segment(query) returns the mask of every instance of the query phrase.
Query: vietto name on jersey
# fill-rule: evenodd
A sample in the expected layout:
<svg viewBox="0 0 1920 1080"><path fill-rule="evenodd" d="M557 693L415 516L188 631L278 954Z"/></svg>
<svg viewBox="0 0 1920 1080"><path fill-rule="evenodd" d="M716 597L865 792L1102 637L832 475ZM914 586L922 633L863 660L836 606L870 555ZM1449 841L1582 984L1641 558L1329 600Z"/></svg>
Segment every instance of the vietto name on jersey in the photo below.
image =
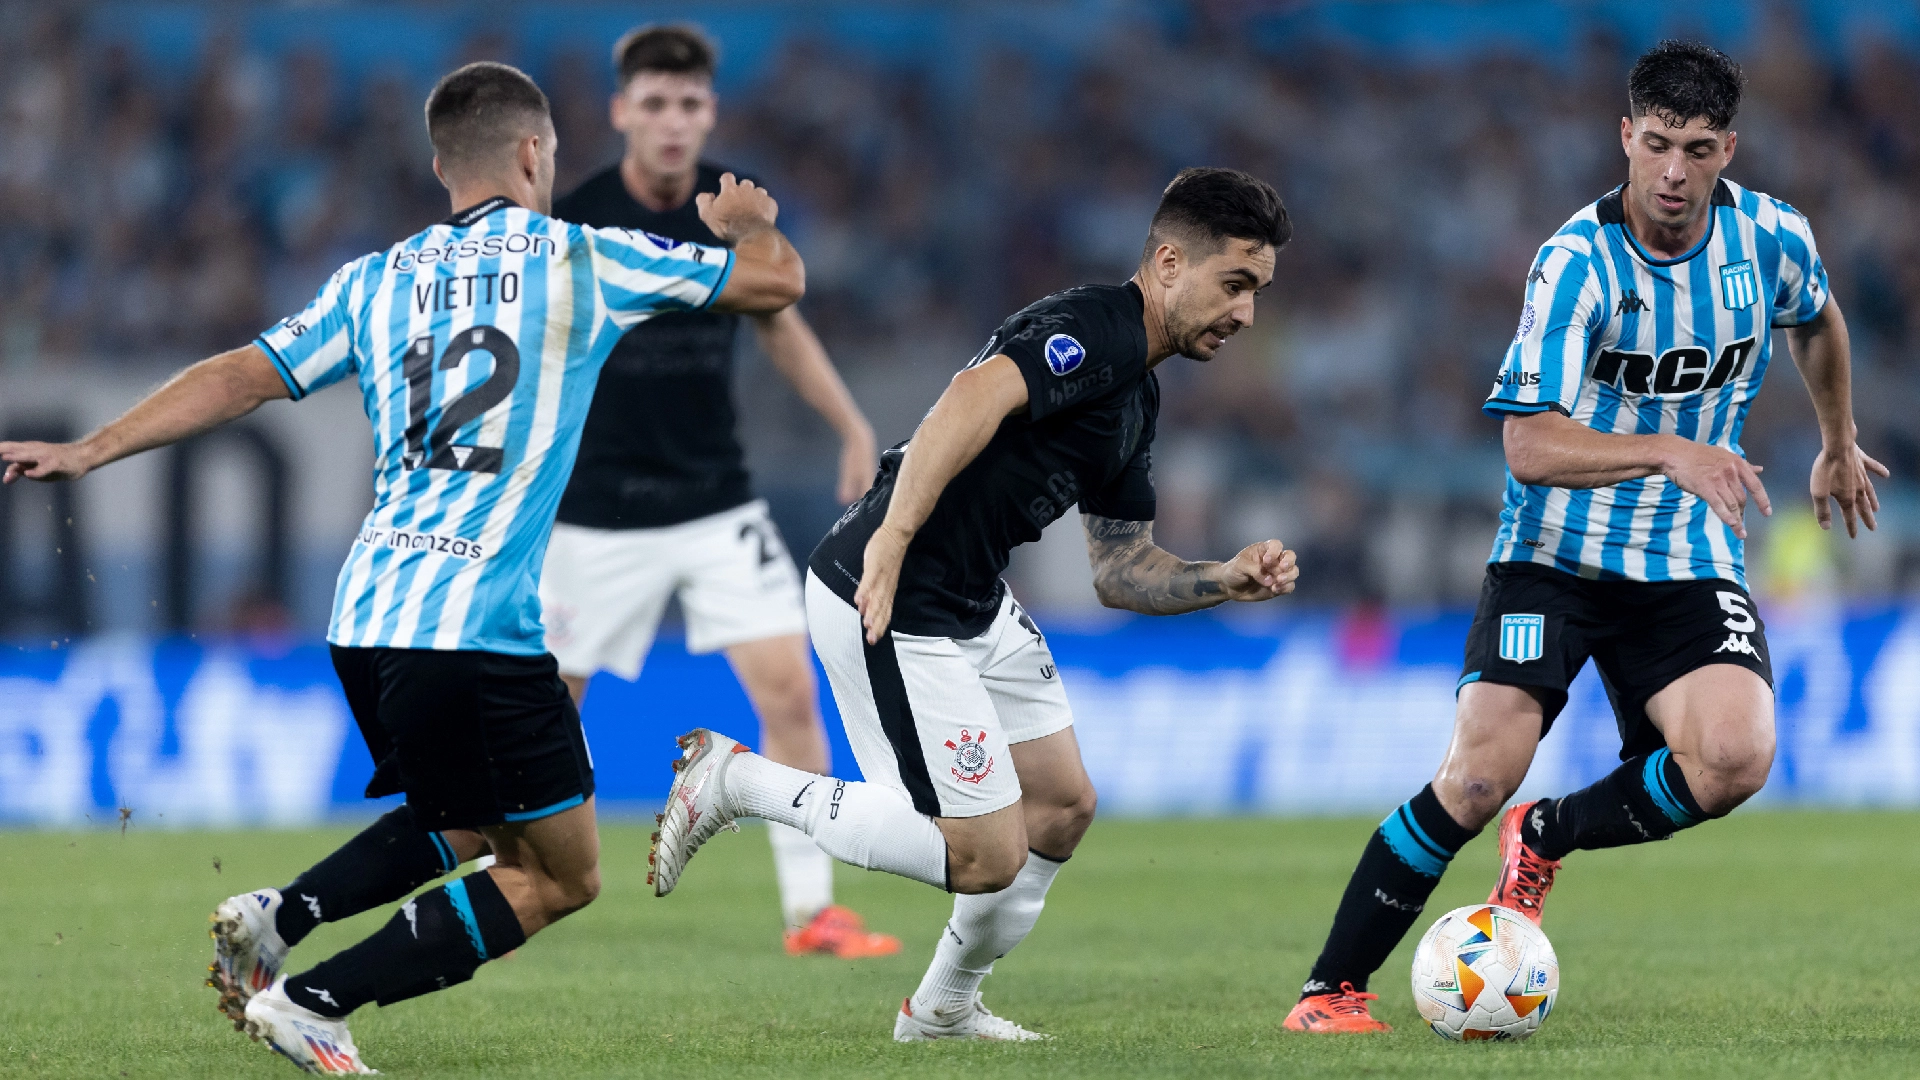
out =
<svg viewBox="0 0 1920 1080"><path fill-rule="evenodd" d="M1707 234L1694 249L1675 259L1655 259L1633 238L1625 222L1621 187L1576 214L1543 246L1529 273L1520 323L1484 409L1496 417L1556 409L1596 431L1620 434L1670 433L1740 453L1739 432L1770 361L1771 328L1802 325L1819 315L1829 296L1827 276L1807 220L1787 203L1722 180L1712 193ZM1490 562L1531 561L1590 578L1665 581L1719 578L1745 584L1743 544L1703 501L1660 474L1590 491L1520 484L1508 471L1500 525Z"/></svg>
<svg viewBox="0 0 1920 1080"><path fill-rule="evenodd" d="M336 272L307 309L258 337L296 400L351 375L357 378L375 442L374 503L339 575L328 641L340 646L473 650L535 656L545 651L537 586L548 537L575 456L595 382L613 346L627 329L659 313L705 308L720 293L732 268L732 252L619 229L595 229L552 219L496 197Z"/></svg>

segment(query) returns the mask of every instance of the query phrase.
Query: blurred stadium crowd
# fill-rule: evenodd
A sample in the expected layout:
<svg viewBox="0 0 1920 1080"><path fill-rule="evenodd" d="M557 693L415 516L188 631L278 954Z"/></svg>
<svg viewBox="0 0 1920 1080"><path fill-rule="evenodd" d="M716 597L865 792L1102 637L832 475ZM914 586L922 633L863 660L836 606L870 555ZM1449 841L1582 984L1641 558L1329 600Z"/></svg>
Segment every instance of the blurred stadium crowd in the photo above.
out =
<svg viewBox="0 0 1920 1080"><path fill-rule="evenodd" d="M1216 553L1272 533L1303 549L1303 593L1324 601L1462 602L1475 594L1499 502L1498 426L1477 409L1514 326L1524 274L1541 240L1624 175L1615 129L1634 43L1595 28L1569 56L1544 61L1495 50L1445 63L1386 63L1312 40L1258 50L1225 4L1116 32L1091 60L1065 65L1007 42L955 81L819 37L793 37L728 81L713 157L764 178L809 266L807 312L887 440L904 437L944 380L1006 314L1050 290L1129 274L1160 186L1184 164L1237 165L1275 181L1289 201L1298 231L1255 325L1209 366L1169 364L1159 461L1163 543L1184 553ZM424 83L374 66L351 80L322 48L256 49L239 33L216 33L185 76L160 72L146 49L81 10L18 4L0 14L0 379L71 365L170 365L240 343L302 305L338 264L446 216L419 118ZM1793 8L1778 8L1731 49L1752 77L1731 178L1789 199L1811 218L1852 329L1861 442L1911 482L1920 466L1920 57L1884 41L1862 40L1839 56L1811 47ZM1783 514L1762 537L1760 591L1834 588L1860 594L1920 588L1920 524L1892 490L1887 536L1830 554L1804 514ZM444 61L501 58L527 67L552 95L560 137L562 191L619 155L605 120L611 75L602 44L577 43L532 56L510 37L481 33ZM830 477L828 436L750 362L742 385L762 488L821 489ZM1818 433L1784 348L1742 440L1785 510L1798 510Z"/></svg>

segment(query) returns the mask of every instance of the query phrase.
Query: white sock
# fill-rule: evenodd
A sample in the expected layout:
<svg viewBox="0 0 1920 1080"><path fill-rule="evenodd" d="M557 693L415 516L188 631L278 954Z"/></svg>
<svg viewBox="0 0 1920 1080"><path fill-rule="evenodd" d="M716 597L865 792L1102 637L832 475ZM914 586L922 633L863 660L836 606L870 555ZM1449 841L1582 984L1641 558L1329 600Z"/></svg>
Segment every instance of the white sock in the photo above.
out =
<svg viewBox="0 0 1920 1080"><path fill-rule="evenodd" d="M739 816L756 816L801 830L832 858L867 869L878 869L944 889L947 885L947 849L944 837L932 819L917 812L905 798L891 789L872 783L848 782L787 767L756 754L743 753L734 757L726 769L726 795Z"/></svg>
<svg viewBox="0 0 1920 1080"><path fill-rule="evenodd" d="M970 1004L984 977L991 972L994 962L1017 946L1033 928L1044 906L1046 894L1062 864L1030 852L1026 863L1008 888L995 893L956 896L952 918L940 937L933 961L912 998L914 1008L945 1011Z"/></svg>
<svg viewBox="0 0 1920 1080"><path fill-rule="evenodd" d="M833 860L803 832L776 822L768 822L768 835L773 854L783 913L788 929L802 929L821 911L833 903Z"/></svg>

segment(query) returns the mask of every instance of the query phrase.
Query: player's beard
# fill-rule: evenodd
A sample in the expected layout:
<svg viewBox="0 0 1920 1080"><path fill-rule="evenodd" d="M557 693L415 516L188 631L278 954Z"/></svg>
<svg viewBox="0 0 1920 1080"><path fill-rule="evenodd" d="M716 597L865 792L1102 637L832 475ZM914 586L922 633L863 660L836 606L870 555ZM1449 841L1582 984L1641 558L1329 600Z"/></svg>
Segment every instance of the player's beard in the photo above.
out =
<svg viewBox="0 0 1920 1080"><path fill-rule="evenodd" d="M1208 350L1203 346L1202 339L1206 334L1211 333L1219 338L1222 344L1237 331L1238 325L1230 316L1213 323L1191 325L1175 324L1170 335L1178 345L1178 353L1201 363L1211 360L1216 350Z"/></svg>

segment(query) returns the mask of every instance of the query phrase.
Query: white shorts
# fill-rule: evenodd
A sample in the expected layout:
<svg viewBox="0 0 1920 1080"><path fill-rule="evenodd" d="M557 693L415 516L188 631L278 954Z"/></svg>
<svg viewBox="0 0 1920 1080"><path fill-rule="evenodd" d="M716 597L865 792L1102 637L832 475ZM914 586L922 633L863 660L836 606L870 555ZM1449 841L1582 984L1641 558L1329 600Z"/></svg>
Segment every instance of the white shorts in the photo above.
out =
<svg viewBox="0 0 1920 1080"><path fill-rule="evenodd" d="M1008 593L991 627L977 638L955 639L892 633L877 646L867 646L858 611L809 572L807 579L807 614L814 647L826 671L853 750L865 779L900 790L922 814L948 818L977 817L1017 804L1022 792L1008 747L1062 731L1072 725L1072 713L1049 647L1033 622Z"/></svg>
<svg viewBox="0 0 1920 1080"><path fill-rule="evenodd" d="M546 554L540 589L547 644L565 675L586 676L604 670L629 680L637 678L669 599L677 592L686 618L688 651L705 654L746 642L806 633L806 620L798 574L762 499L717 514L664 528L610 530L555 524Z"/></svg>

